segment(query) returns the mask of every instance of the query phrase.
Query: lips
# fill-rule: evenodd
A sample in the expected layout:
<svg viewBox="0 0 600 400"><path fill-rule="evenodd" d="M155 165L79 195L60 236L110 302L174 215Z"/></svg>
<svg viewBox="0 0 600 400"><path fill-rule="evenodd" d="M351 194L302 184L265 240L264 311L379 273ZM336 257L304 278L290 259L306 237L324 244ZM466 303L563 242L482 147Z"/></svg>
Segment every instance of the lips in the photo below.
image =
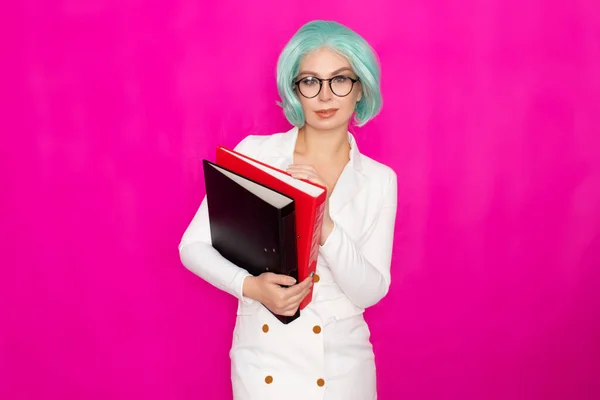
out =
<svg viewBox="0 0 600 400"><path fill-rule="evenodd" d="M330 109L325 109L317 111L316 110L316 114L322 118L329 118L333 116L337 111L339 109L333 108L328 108Z"/></svg>

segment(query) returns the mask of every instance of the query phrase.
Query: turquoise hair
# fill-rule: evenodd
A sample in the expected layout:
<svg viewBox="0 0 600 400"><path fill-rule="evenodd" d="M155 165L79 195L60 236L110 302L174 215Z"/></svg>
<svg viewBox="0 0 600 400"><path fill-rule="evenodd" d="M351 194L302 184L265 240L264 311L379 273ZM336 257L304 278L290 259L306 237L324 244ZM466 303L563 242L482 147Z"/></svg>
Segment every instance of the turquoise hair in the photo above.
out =
<svg viewBox="0 0 600 400"><path fill-rule="evenodd" d="M279 57L277 64L277 88L282 101L277 103L282 107L287 120L293 125L299 127L303 126L305 122L305 117L299 100L294 89L294 82L299 71L299 66L303 57L314 50L325 47L342 55L348 60L354 72L360 79L362 87L362 98L357 104L355 110L355 121L358 126L362 126L379 113L382 106L382 98L380 90L380 68L376 54L371 47L362 37L352 30L336 22L316 20L303 25L288 42Z"/></svg>

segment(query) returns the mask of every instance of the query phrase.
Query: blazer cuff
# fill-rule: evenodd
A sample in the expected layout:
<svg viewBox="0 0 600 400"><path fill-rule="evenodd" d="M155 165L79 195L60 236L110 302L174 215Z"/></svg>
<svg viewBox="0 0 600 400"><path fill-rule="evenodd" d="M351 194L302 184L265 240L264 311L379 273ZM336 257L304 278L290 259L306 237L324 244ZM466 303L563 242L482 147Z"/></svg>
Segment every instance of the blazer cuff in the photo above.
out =
<svg viewBox="0 0 600 400"><path fill-rule="evenodd" d="M236 283L234 287L236 288L236 295L243 303L247 304L251 304L255 301L254 300L250 298L243 295L243 285L246 278L250 276L248 272L244 270L245 271L240 271L237 275L235 279Z"/></svg>
<svg viewBox="0 0 600 400"><path fill-rule="evenodd" d="M336 221L333 221L334 226L330 234L323 245L320 246L320 251L326 261L330 262L339 254L341 246L343 241L341 229L337 225Z"/></svg>

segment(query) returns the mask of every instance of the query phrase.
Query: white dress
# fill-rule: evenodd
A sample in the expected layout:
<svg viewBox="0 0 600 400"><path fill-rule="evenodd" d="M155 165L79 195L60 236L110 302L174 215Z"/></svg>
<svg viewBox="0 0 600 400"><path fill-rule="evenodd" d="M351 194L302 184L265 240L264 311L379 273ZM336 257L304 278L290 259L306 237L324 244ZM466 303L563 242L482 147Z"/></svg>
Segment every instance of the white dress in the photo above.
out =
<svg viewBox="0 0 600 400"><path fill-rule="evenodd" d="M372 400L377 398L375 361L368 327L363 318L364 309L375 304L387 294L390 284L390 269L396 213L397 177L392 169L360 153L352 135L347 133L351 146L350 161L342 173L330 198L330 214L335 226L326 243L320 247L312 301L302 312L298 319L287 325L282 324L261 304L242 295L242 286L248 272L225 260L211 245L206 198L202 203L184 234L179 247L182 263L191 271L216 287L237 297L239 302L230 356L234 400ZM296 127L286 132L262 136L256 135L248 136L236 147L237 151L281 169L291 165L298 132Z"/></svg>

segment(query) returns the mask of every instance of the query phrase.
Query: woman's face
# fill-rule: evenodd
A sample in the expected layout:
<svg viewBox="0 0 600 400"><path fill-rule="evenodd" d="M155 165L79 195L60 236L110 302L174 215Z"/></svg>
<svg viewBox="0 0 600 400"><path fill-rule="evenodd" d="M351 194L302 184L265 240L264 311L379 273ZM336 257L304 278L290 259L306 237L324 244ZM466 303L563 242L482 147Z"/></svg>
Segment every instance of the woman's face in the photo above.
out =
<svg viewBox="0 0 600 400"><path fill-rule="evenodd" d="M300 84L296 86L296 92L301 103L305 116L306 125L318 130L332 130L347 125L355 110L356 103L361 99L362 93L360 82L353 83L351 79L357 78L346 58L337 53L326 48L322 48L305 56L300 63L299 73L296 79ZM335 78L331 81L334 91L331 90L330 81L323 81L319 92L319 81L314 78L326 79Z"/></svg>

